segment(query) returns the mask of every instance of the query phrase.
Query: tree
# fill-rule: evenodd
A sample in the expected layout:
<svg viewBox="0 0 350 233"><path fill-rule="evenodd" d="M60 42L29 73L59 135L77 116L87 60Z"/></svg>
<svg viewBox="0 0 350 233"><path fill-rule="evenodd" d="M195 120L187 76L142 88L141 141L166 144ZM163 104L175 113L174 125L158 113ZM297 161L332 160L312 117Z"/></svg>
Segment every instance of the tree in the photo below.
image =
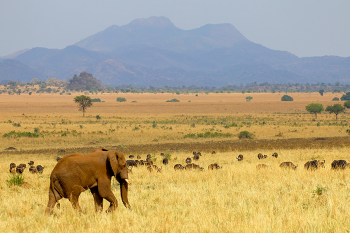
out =
<svg viewBox="0 0 350 233"><path fill-rule="evenodd" d="M322 89L320 89L319 92L322 97L324 93L324 90Z"/></svg>
<svg viewBox="0 0 350 233"><path fill-rule="evenodd" d="M284 95L281 99L281 101L293 101L293 98L292 97L288 95Z"/></svg>
<svg viewBox="0 0 350 233"><path fill-rule="evenodd" d="M79 105L79 111L83 111L83 116L84 116L86 109L87 108L92 106L92 102L90 97L83 95L79 96L76 96L73 101Z"/></svg>
<svg viewBox="0 0 350 233"><path fill-rule="evenodd" d="M79 76L78 76L75 74L72 78L68 80L67 85L67 89L72 90L83 91L87 90L88 91L92 90L95 91L102 91L103 89L103 87L101 85L101 80L98 80L92 76L92 74L85 72L81 72Z"/></svg>
<svg viewBox="0 0 350 233"><path fill-rule="evenodd" d="M349 100L344 103L344 107L348 108L349 110L350 106L350 100Z"/></svg>
<svg viewBox="0 0 350 233"><path fill-rule="evenodd" d="M251 96L247 96L246 99L247 103L248 102L254 98Z"/></svg>
<svg viewBox="0 0 350 233"><path fill-rule="evenodd" d="M347 94L343 94L342 98L341 96L341 101L345 101L350 100L350 92L345 93Z"/></svg>
<svg viewBox="0 0 350 233"><path fill-rule="evenodd" d="M342 112L344 112L345 108L346 107L344 107L340 104L333 104L335 105L327 106L327 107L325 111L328 111L330 114L333 113L336 115L336 119L337 119L337 115Z"/></svg>
<svg viewBox="0 0 350 233"><path fill-rule="evenodd" d="M119 102L126 102L126 98L122 97L117 97L116 101Z"/></svg>
<svg viewBox="0 0 350 233"><path fill-rule="evenodd" d="M310 113L315 114L315 118L317 119L317 113L322 113L320 112L324 111L324 108L322 104L314 103L312 103L306 106L306 110Z"/></svg>

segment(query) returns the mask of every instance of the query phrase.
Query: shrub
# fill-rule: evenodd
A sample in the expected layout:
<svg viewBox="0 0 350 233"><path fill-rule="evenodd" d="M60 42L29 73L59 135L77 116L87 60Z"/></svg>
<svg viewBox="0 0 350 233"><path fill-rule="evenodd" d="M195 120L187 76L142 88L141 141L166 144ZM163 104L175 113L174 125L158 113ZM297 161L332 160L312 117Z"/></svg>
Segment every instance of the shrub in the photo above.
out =
<svg viewBox="0 0 350 233"><path fill-rule="evenodd" d="M100 98L94 98L96 99L91 99L91 102L101 102Z"/></svg>
<svg viewBox="0 0 350 233"><path fill-rule="evenodd" d="M208 131L204 133L200 133L196 134L190 133L184 136L184 138L205 138L222 137L230 137L233 135L229 133L217 133L219 132L212 133Z"/></svg>
<svg viewBox="0 0 350 233"><path fill-rule="evenodd" d="M21 124L19 123L13 123L12 125L15 127L21 127Z"/></svg>
<svg viewBox="0 0 350 233"><path fill-rule="evenodd" d="M123 97L117 97L116 101L119 102L126 102L126 99Z"/></svg>
<svg viewBox="0 0 350 233"><path fill-rule="evenodd" d="M255 136L253 134L247 131L242 131L238 134L238 138L241 139L251 139Z"/></svg>
<svg viewBox="0 0 350 233"><path fill-rule="evenodd" d="M337 97L335 97L331 100L334 101L339 101L339 98Z"/></svg>
<svg viewBox="0 0 350 233"><path fill-rule="evenodd" d="M342 95L341 100L341 101L345 101L350 100L350 92L345 93L347 94Z"/></svg>
<svg viewBox="0 0 350 233"><path fill-rule="evenodd" d="M157 127L157 123L155 121L152 123L152 127L155 128Z"/></svg>
<svg viewBox="0 0 350 233"><path fill-rule="evenodd" d="M24 183L24 179L22 175L21 174L18 174L14 175L7 180L6 181L7 185L10 187L14 185L20 186Z"/></svg>
<svg viewBox="0 0 350 233"><path fill-rule="evenodd" d="M98 120L102 118L98 115L96 115L96 119Z"/></svg>
<svg viewBox="0 0 350 233"><path fill-rule="evenodd" d="M171 100L167 100L166 102L181 102L177 99L175 98Z"/></svg>
<svg viewBox="0 0 350 233"><path fill-rule="evenodd" d="M26 132L18 132L12 131L8 133L6 133L2 136L5 137L15 137L13 138L22 137L32 137L36 138L40 136L36 133Z"/></svg>
<svg viewBox="0 0 350 233"><path fill-rule="evenodd" d="M252 96L247 96L246 99L247 102L251 101L253 98Z"/></svg>
<svg viewBox="0 0 350 233"><path fill-rule="evenodd" d="M293 98L292 97L288 95L284 95L281 99L281 101L293 101Z"/></svg>
<svg viewBox="0 0 350 233"><path fill-rule="evenodd" d="M166 159L171 160L171 154L167 153L166 155L165 153L165 158L168 158Z"/></svg>

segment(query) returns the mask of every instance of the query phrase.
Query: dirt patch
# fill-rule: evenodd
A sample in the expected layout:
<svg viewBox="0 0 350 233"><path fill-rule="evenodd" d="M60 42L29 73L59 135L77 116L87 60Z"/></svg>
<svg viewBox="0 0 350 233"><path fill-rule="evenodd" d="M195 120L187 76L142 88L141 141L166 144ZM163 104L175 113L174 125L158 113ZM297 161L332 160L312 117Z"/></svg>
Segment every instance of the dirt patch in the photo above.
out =
<svg viewBox="0 0 350 233"><path fill-rule="evenodd" d="M0 154L44 154L53 155L62 154L62 151L65 151L65 154L71 154L75 153L82 154L86 154L91 152L97 148L101 148L114 149L126 154L136 153L143 154L168 151L170 152L181 151L189 152L196 151L200 151L210 153L214 150L217 151L248 151L260 149L293 149L316 148L346 147L350 144L350 137L328 137L321 140L317 138L303 138L281 139L272 140L264 139L257 140L253 139L247 139L236 141L231 140L215 141L206 141L186 143L161 143L147 144L127 145L122 148L114 145L110 145L92 146L75 148L53 149L49 148L45 149L32 150L10 151L2 151Z"/></svg>

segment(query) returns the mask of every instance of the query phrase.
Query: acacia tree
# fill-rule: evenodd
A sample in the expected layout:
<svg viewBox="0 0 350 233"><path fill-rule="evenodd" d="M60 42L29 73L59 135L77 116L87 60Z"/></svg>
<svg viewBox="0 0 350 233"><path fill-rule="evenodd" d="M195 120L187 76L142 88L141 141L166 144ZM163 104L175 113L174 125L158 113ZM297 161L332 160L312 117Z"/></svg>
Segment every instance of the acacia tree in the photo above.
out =
<svg viewBox="0 0 350 233"><path fill-rule="evenodd" d="M319 92L322 97L324 93L324 90L322 89L320 89Z"/></svg>
<svg viewBox="0 0 350 233"><path fill-rule="evenodd" d="M328 111L330 113L334 113L336 115L336 119L337 119L337 115L342 112L344 112L345 108L345 107L340 104L333 104L335 105L327 106L327 107L325 111Z"/></svg>
<svg viewBox="0 0 350 233"><path fill-rule="evenodd" d="M314 103L312 103L306 106L306 110L310 113L315 114L315 118L317 119L317 113L322 113L320 112L324 111L324 108L322 104Z"/></svg>
<svg viewBox="0 0 350 233"><path fill-rule="evenodd" d="M77 103L79 107L79 111L83 111L83 116L84 116L86 109L87 108L92 106L92 102L90 97L83 95L79 96L77 96L74 98L74 102Z"/></svg>

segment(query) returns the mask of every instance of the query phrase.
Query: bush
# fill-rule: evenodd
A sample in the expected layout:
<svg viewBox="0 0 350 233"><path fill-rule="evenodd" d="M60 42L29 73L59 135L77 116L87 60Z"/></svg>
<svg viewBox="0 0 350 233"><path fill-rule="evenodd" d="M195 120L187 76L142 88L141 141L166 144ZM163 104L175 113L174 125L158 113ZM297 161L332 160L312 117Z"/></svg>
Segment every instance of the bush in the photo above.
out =
<svg viewBox="0 0 350 233"><path fill-rule="evenodd" d="M293 101L293 98L291 96L285 95L281 98L281 101Z"/></svg>
<svg viewBox="0 0 350 233"><path fill-rule="evenodd" d="M2 136L5 137L10 137L8 138L13 137L15 138L20 137L32 137L36 138L40 136L36 133L26 132L18 132L12 131L8 133L6 133Z"/></svg>
<svg viewBox="0 0 350 233"><path fill-rule="evenodd" d="M98 98L94 98L96 99L91 99L91 102L100 102L102 101Z"/></svg>
<svg viewBox="0 0 350 233"><path fill-rule="evenodd" d="M347 94L342 95L341 100L341 101L345 101L350 100L350 92L345 93Z"/></svg>
<svg viewBox="0 0 350 233"><path fill-rule="evenodd" d="M339 98L337 97L335 97L331 100L334 101L339 101Z"/></svg>
<svg viewBox="0 0 350 233"><path fill-rule="evenodd" d="M238 138L241 139L251 139L255 136L253 134L247 131L242 131L238 134Z"/></svg>
<svg viewBox="0 0 350 233"><path fill-rule="evenodd" d="M21 127L21 124L19 123L13 123L12 125L15 127Z"/></svg>
<svg viewBox="0 0 350 233"><path fill-rule="evenodd" d="M219 133L217 132L213 133L206 131L208 132L195 134L191 133L190 133L184 136L184 138L205 138L222 137L230 137L233 135L229 133Z"/></svg>
<svg viewBox="0 0 350 233"><path fill-rule="evenodd" d="M7 180L6 181L7 185L10 187L14 185L20 186L24 183L24 179L22 175L21 174L17 174L15 175L14 175L10 178Z"/></svg>
<svg viewBox="0 0 350 233"><path fill-rule="evenodd" d="M96 119L98 120L101 119L100 115L96 115Z"/></svg>
<svg viewBox="0 0 350 233"><path fill-rule="evenodd" d="M117 97L116 101L119 102L126 102L126 99L123 97Z"/></svg>
<svg viewBox="0 0 350 233"><path fill-rule="evenodd" d="M175 98L171 100L167 100L166 102L181 102L177 99Z"/></svg>

